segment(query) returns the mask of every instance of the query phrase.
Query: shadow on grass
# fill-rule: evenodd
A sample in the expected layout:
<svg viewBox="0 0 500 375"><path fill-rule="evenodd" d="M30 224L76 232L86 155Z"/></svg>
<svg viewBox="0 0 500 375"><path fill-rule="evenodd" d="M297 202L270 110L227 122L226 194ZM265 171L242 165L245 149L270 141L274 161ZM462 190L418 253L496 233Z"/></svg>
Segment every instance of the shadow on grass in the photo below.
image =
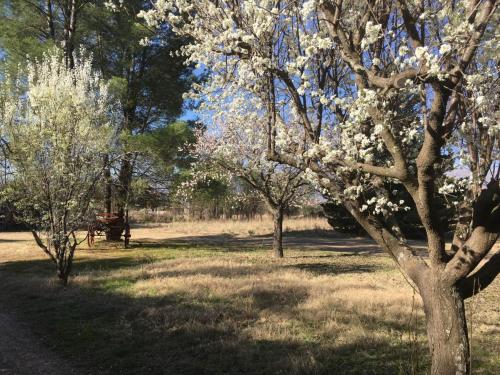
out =
<svg viewBox="0 0 500 375"><path fill-rule="evenodd" d="M73 268L72 275L73 277L83 272L94 271L111 271L123 268L138 266L152 261L146 257L113 257L115 258L103 259L78 259L73 262ZM28 273L37 273L45 276L53 273L55 269L55 264L48 259L38 259L40 260L24 261L11 261L0 264L0 270L5 270L5 272Z"/></svg>
<svg viewBox="0 0 500 375"><path fill-rule="evenodd" d="M28 241L25 239L0 239L0 244L5 243L24 242Z"/></svg>
<svg viewBox="0 0 500 375"><path fill-rule="evenodd" d="M407 349L390 340L352 340L346 344L317 338L313 332L307 333L311 322L298 320L294 324L306 327L294 340L254 338L248 328L259 326L263 310L271 314L293 314L294 309L308 297L307 290L296 286L274 288L265 285L229 298L220 298L209 293L195 297L177 292L163 296L128 294L124 292L138 280L118 275L114 278L92 281L63 288L53 281L54 270L49 261L38 260L6 263L0 266L0 280L4 286L0 295L0 303L26 322L48 347L61 354L89 374L342 374L381 374L398 373L402 362L408 357ZM83 274L90 271L112 270L139 265L138 259L124 258L79 261L75 265L75 272ZM196 269L184 273L217 275L229 279L251 273L250 267L229 269L199 265ZM336 271L328 265L314 264L297 264L295 267L318 273L347 272L373 272L373 268L355 268ZM363 316L341 306L332 306L338 315L338 320L348 324L353 319L373 320L377 318ZM376 321L375 328L402 331L406 328L391 321ZM263 325L260 337L268 337L267 327ZM302 340L304 334L311 336Z"/></svg>
<svg viewBox="0 0 500 375"><path fill-rule="evenodd" d="M137 239L132 243L132 247L149 248L176 247L174 248L195 248L204 247L208 249L216 249L228 252L249 251L268 249L272 246L272 234L260 235L245 237L241 237L230 234L218 234L216 235L192 236L177 237L154 242L145 238L141 238ZM313 250L337 252L346 252L360 254L374 254L383 252L371 239L360 237L347 237L332 231L322 230L304 230L284 233L283 242L285 250Z"/></svg>
<svg viewBox="0 0 500 375"><path fill-rule="evenodd" d="M356 264L348 264L326 263L301 263L297 264L287 265L286 268L297 269L310 272L317 275L335 275L347 273L361 273L374 272L378 270L382 269L382 267L374 265L368 264L364 265Z"/></svg>
<svg viewBox="0 0 500 375"><path fill-rule="evenodd" d="M145 240L141 241L131 242L130 249L162 249L167 248L177 250L202 250L221 253L224 252L230 252L259 250L254 242L248 243L243 242L239 243L238 239L226 240L228 241L220 240L217 235L213 238L207 237L187 237L178 239L155 241L154 242Z"/></svg>

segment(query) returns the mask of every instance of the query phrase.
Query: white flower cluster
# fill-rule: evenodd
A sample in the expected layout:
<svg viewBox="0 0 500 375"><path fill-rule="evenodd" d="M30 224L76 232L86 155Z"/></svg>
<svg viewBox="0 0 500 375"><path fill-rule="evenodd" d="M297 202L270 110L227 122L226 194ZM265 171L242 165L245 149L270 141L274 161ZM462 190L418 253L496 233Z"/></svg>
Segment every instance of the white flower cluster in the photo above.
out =
<svg viewBox="0 0 500 375"><path fill-rule="evenodd" d="M211 76L209 82L196 90L197 97L212 103L201 107L211 121L218 124L234 123L234 131L222 135L222 130L212 131L212 145L231 162L248 151L259 155L263 165L266 154L259 147L267 148L268 136L274 143L275 148L293 163L304 166L311 162L324 169L320 174L307 170L306 177L321 188L339 180L344 198L372 197L370 175L356 175L367 166L394 167L393 153L401 152L411 175L417 169L415 160L423 140L433 97L435 77L443 82L468 43L473 26L468 21L466 1L448 2L432 2L421 16L413 14L419 30L426 30L422 46L414 42L402 22L398 7L390 4L391 17L395 20L383 25L374 20L365 22L363 7L355 2L345 2L340 12L339 27L349 31L361 29L362 39L349 54L321 13L323 2L319 0L280 1L262 0L223 1L156 0L151 9L140 14L153 26L165 21L170 23L176 32L193 42L181 50L191 63L210 68ZM472 133L470 124L485 126L492 136L498 131L498 108L494 104L498 89L491 87L499 79L496 67L484 80L469 71L464 72L466 115L460 113L457 123L463 122L462 132L452 129L453 146L446 149L455 157L464 150L465 131ZM486 66L494 66L497 36L490 31L478 50L486 61L475 61L479 72L487 72ZM377 214L394 211L393 204L404 209L406 205L390 200L386 202L371 201L367 206ZM271 99L275 113L275 128L268 134L268 104ZM242 140L237 148L231 140L219 145L217 140L230 136ZM389 83L391 76L409 74L405 82ZM380 41L384 44L380 52L369 47ZM258 123L259 127L246 131L249 122ZM344 177L353 175L360 179L346 182ZM387 139L392 138L397 146L389 148ZM228 111L227 105L230 101L235 105ZM412 4L409 12L416 12Z"/></svg>
<svg viewBox="0 0 500 375"><path fill-rule="evenodd" d="M365 204L361 207L361 211L370 210L372 214L377 215L381 215L386 216L393 212L397 212L402 210L405 211L409 211L410 207L404 205L405 201L400 199L398 203L392 202L388 197L383 196L381 197L373 197L367 200Z"/></svg>
<svg viewBox="0 0 500 375"><path fill-rule="evenodd" d="M443 195L449 207L457 206L466 198L467 194L466 194L472 185L471 177L462 177L462 178L451 176L446 176L443 180L441 185L438 189L438 193Z"/></svg>
<svg viewBox="0 0 500 375"><path fill-rule="evenodd" d="M0 122L3 126L4 136L8 139L11 151L10 160L15 169L17 188L24 195L18 203L25 208L37 203L44 220L37 217L23 219L31 224L66 233L77 228L87 211L96 182L103 172L102 161L113 145L116 135L115 129L121 118L121 111L108 91L108 87L99 74L93 71L91 58L85 57L86 53L82 51L76 56L74 69L69 69L57 50L53 50L38 61L28 63L25 71L27 75L17 80L15 87L11 90L4 90L3 105L6 110L0 112ZM31 209L20 210L28 215ZM63 227L53 229L54 225Z"/></svg>
<svg viewBox="0 0 500 375"><path fill-rule="evenodd" d="M383 109L385 105L384 102L379 100L379 96L375 90L360 90L358 98L351 102L344 100L335 102L349 112L349 118L339 126L343 158L352 161L373 162L375 153L383 151L384 146L379 134L385 125L385 118L374 127L373 131L367 132L362 130L371 118L370 114L375 109ZM330 160L339 154L336 152L329 152L325 157L324 161ZM391 111L384 110L387 117L391 116Z"/></svg>
<svg viewBox="0 0 500 375"><path fill-rule="evenodd" d="M107 0L109 1L105 1L104 4L105 7L113 12L118 12L121 7L123 7L124 1L125 0L118 0L118 2L117 2L114 0Z"/></svg>
<svg viewBox="0 0 500 375"><path fill-rule="evenodd" d="M465 76L466 86L467 90L470 94L470 99L472 103L473 112L480 114L478 121L482 127L488 129L488 133L492 136L500 134L500 110L498 106L498 98L500 94L500 88L497 82L498 78L497 73L493 71L490 67L484 67L481 73L471 74ZM464 122L461 129L466 135L470 125Z"/></svg>
<svg viewBox="0 0 500 375"><path fill-rule="evenodd" d="M365 26L365 35L361 42L361 47L363 50L367 49L370 45L374 43L378 40L383 36L381 32L382 30L382 25L380 24L376 24L371 21L368 21Z"/></svg>

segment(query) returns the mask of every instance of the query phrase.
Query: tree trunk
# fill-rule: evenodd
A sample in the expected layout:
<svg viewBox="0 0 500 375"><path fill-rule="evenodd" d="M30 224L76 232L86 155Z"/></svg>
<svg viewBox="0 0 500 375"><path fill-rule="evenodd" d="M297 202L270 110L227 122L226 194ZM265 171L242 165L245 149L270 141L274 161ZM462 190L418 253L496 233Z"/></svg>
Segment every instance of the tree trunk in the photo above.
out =
<svg viewBox="0 0 500 375"><path fill-rule="evenodd" d="M50 258L56 264L57 275L59 279L65 287L68 283L68 279L72 269L72 265L75 251L78 244L73 231L69 234L74 238L72 243L66 234L64 240L54 240L54 235L49 235L50 246L45 245L35 230L31 232L37 244Z"/></svg>
<svg viewBox="0 0 500 375"><path fill-rule="evenodd" d="M108 215L112 213L112 185L111 172L111 168L109 164L109 155L105 155L104 160L104 165L105 171L104 169L105 192L105 211ZM113 240L109 231L106 231L106 240Z"/></svg>
<svg viewBox="0 0 500 375"><path fill-rule="evenodd" d="M111 168L109 164L109 155L104 156L104 165L105 171L104 169L105 191L105 209L106 213L110 214L112 211L112 185L111 172Z"/></svg>
<svg viewBox="0 0 500 375"><path fill-rule="evenodd" d="M51 38L55 43L56 40L55 35L55 31L53 17L52 0L48 0L46 1L47 15L47 24L48 32Z"/></svg>
<svg viewBox="0 0 500 375"><path fill-rule="evenodd" d="M64 265L62 264L58 264L57 267L57 275L59 279L63 286L67 286L68 282L69 274L70 273L66 271Z"/></svg>
<svg viewBox="0 0 500 375"><path fill-rule="evenodd" d="M426 280L426 285L421 288L421 293L426 317L427 329L427 334L432 362L431 375L465 375L470 373L470 356L467 326L463 299L456 287L443 287L439 281L435 282L431 280Z"/></svg>
<svg viewBox="0 0 500 375"><path fill-rule="evenodd" d="M277 208L274 212L274 223L273 244L273 248L275 257L279 258L283 258L284 254L283 253L282 239L283 223L283 208Z"/></svg>
<svg viewBox="0 0 500 375"><path fill-rule="evenodd" d="M71 0L68 5L65 11L65 27L64 31L65 55L66 66L71 69L73 69L75 64L73 53L74 51L74 37L76 30L76 19L77 5L75 0Z"/></svg>
<svg viewBox="0 0 500 375"><path fill-rule="evenodd" d="M134 162L132 155L126 153L121 160L120 169L118 175L118 184L116 204L117 212L123 217L125 213L125 210L128 205L128 201L130 194L130 189L133 176ZM136 100L133 93L129 92L130 86L127 90L128 96L124 109L124 121L122 126L127 135L132 136L135 122Z"/></svg>
<svg viewBox="0 0 500 375"><path fill-rule="evenodd" d="M59 248L57 251L61 254L57 257L56 261L57 275L59 279L63 286L67 286L70 272L70 268L68 263L65 260L65 254L67 250L66 248L62 249L63 248Z"/></svg>

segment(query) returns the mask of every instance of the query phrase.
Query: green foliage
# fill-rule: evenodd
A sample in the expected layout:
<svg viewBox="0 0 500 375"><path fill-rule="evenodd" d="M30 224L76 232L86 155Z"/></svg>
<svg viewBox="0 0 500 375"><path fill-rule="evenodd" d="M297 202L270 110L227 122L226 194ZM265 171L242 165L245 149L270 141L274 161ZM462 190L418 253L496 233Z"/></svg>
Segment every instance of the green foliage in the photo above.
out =
<svg viewBox="0 0 500 375"><path fill-rule="evenodd" d="M125 0L116 12L106 6L105 0L76 0L77 10L75 31L71 41L75 48L82 47L93 53L93 65L109 83L109 93L121 101L123 112L123 120L121 124L123 150L113 150L115 154L139 150L141 156L117 160L118 178L113 178L116 201L119 211L134 194L133 187L138 185L132 183L134 178L149 179L148 189L155 189L174 177L187 161L177 149L191 137L186 125L171 124L183 111L183 96L194 79L191 66L185 66L185 58L176 53L185 40L174 35L168 26L156 31L146 26L144 20L137 17L139 11L151 3L147 0ZM0 49L3 53L3 61L8 71L14 71L27 55L34 59L55 46L62 47L66 41L67 13L68 2L52 2L51 9L46 2L0 0L0 41ZM151 40L150 44L141 43L143 39ZM53 28L48 24L49 15L52 20ZM150 134L143 138L137 136L142 134ZM154 173L149 172L152 165Z"/></svg>
<svg viewBox="0 0 500 375"><path fill-rule="evenodd" d="M350 213L340 204L331 201L321 204L328 222L335 230L341 233L359 234L363 234L365 233L363 229Z"/></svg>
<svg viewBox="0 0 500 375"><path fill-rule="evenodd" d="M91 6L84 7L79 22L79 42L94 52L96 65L106 78L111 80L113 90L119 94L127 119L123 126L128 131L141 133L172 122L181 113L183 105L182 95L188 88L191 82L191 69L184 64L184 58L174 54L185 41L175 36L168 28L156 30L146 27L144 21L135 15L150 2L143 0L131 0L123 3L118 12L104 6L102 1L97 1ZM146 46L140 42L146 38L154 42Z"/></svg>
<svg viewBox="0 0 500 375"><path fill-rule="evenodd" d="M180 115L183 105L182 95L188 88L192 80L191 69L184 64L185 59L174 54L185 41L181 38L175 37L170 29L153 30L145 25L144 21L137 17L137 13L150 3L146 0L127 0L117 12L106 7L103 0L85 1L77 0L76 31L72 41L76 49L81 45L93 53L95 66L103 75L105 79L111 80L111 91L119 97L128 117L125 127L131 131L144 131L152 125L165 124L170 122ZM27 55L31 58L38 58L55 46L62 46L65 36L66 19L64 2L52 2L51 13L45 2L41 2L0 0L0 48L4 55L3 61L9 68L16 68L19 64L24 62ZM141 40L146 38L154 42L150 45L141 45ZM53 27L49 27L48 18L50 14Z"/></svg>
<svg viewBox="0 0 500 375"><path fill-rule="evenodd" d="M179 175L174 187L175 193L173 197L174 203L189 210L189 214L194 217L201 218L210 218L231 217L235 215L249 218L263 212L265 207L265 203L260 192L251 185L244 179L230 174L224 169L212 163L204 163L197 162L187 169L184 169Z"/></svg>
<svg viewBox="0 0 500 375"><path fill-rule="evenodd" d="M56 45L55 41L49 38L46 30L47 20L26 1L20 1L0 0L0 49L5 55L3 59L3 65L7 65L8 70L15 70L20 63L24 63L28 54L33 58L40 58L44 52L48 51Z"/></svg>
<svg viewBox="0 0 500 375"><path fill-rule="evenodd" d="M193 129L193 125L186 122L178 121L163 127L158 128L146 133L131 136L127 138L130 151L139 152L157 161L158 166L164 170L170 171L175 168L178 169L187 166L191 160L189 153L189 147L196 141Z"/></svg>
<svg viewBox="0 0 500 375"><path fill-rule="evenodd" d="M175 122L163 127L158 128L146 133L132 135L125 132L121 135L124 149L134 156L134 175L131 181L129 201L137 207L155 207L162 204L166 204L173 187L178 184L192 160L189 149L195 140L193 129L193 125L186 122Z"/></svg>

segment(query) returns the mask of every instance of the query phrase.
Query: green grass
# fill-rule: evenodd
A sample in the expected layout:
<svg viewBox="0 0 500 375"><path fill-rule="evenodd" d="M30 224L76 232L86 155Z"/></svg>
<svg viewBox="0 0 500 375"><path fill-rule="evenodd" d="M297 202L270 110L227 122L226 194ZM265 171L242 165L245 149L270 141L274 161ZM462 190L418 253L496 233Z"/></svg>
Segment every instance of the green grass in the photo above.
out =
<svg viewBox="0 0 500 375"><path fill-rule="evenodd" d="M55 282L53 266L46 260L20 260L0 264L0 302L25 321L46 344L89 374L408 374L412 363L418 362L420 374L426 373L428 366L422 311L418 304L412 309L413 293L387 256L352 255L348 252L287 250L285 260L274 260L263 248L145 244L126 250L102 245L96 249L79 253L75 261L74 276L66 289ZM500 363L496 356L499 342L498 335L474 341L476 374L500 374ZM485 292L482 303L488 308L477 316L477 331L494 332L499 314L494 295L499 290L497 282L491 292ZM415 329L417 340L410 340L412 317L420 319ZM417 354L418 360L410 359Z"/></svg>

